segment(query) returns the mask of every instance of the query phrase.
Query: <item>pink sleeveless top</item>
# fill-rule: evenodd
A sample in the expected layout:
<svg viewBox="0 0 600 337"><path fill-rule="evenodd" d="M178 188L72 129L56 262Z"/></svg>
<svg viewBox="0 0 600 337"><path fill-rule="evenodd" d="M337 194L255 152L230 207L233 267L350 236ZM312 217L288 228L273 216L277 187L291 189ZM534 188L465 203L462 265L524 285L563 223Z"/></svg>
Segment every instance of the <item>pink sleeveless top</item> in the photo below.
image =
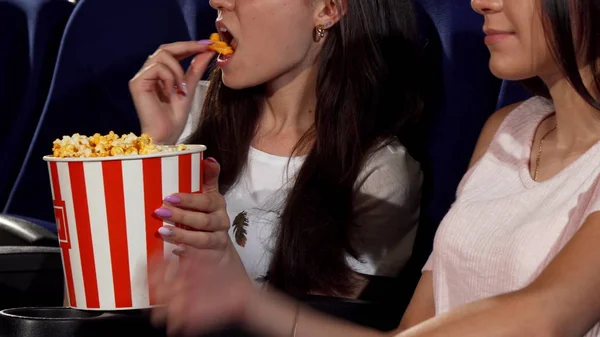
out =
<svg viewBox="0 0 600 337"><path fill-rule="evenodd" d="M543 270L572 237L590 214L600 210L600 142L596 144L573 163L549 180L538 183L531 178L529 163L534 135L539 124L554 111L551 103L546 99L535 97L520 105L503 122L485 155L467 173L459 185L457 199L440 225L435 237L433 251L423 270L432 270L436 313L440 314L467 303L520 289L531 283ZM600 336L600 327L598 323L585 337Z"/></svg>

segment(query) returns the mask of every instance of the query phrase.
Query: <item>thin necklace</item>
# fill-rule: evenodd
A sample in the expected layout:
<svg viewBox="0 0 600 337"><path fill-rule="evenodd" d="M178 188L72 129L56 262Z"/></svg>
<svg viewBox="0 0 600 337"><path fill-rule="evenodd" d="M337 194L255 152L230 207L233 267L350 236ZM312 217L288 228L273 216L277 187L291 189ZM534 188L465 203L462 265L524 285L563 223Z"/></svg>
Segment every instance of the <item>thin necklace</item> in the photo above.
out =
<svg viewBox="0 0 600 337"><path fill-rule="evenodd" d="M546 138L554 131L558 128L558 124L552 129L550 130L541 138L539 147L536 159L534 174L533 179L534 181L538 181L537 180L539 169L541 156L543 149L543 145Z"/></svg>

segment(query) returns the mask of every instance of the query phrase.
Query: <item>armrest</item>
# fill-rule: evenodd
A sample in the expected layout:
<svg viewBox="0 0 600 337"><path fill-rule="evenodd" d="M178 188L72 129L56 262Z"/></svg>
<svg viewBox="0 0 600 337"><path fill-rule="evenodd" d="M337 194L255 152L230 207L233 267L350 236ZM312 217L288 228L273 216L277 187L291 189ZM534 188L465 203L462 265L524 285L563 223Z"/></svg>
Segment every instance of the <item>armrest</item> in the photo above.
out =
<svg viewBox="0 0 600 337"><path fill-rule="evenodd" d="M27 306L58 306L62 305L64 281L60 248L52 247L18 246L0 246L0 309Z"/></svg>
<svg viewBox="0 0 600 337"><path fill-rule="evenodd" d="M0 214L0 246L37 246L58 247L58 239L57 235L46 229L30 221L16 217Z"/></svg>
<svg viewBox="0 0 600 337"><path fill-rule="evenodd" d="M301 296L300 301L314 309L341 319L382 331L391 331L398 327L399 321L397 310L394 310L393 303L355 299L349 299L312 295Z"/></svg>

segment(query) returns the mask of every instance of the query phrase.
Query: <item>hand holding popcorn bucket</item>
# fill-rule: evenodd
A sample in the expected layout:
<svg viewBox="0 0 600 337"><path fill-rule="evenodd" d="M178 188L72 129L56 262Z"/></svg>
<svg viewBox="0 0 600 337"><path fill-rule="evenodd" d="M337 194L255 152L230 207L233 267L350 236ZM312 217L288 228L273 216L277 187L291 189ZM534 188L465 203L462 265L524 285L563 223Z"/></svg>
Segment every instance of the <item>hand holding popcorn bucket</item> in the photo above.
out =
<svg viewBox="0 0 600 337"><path fill-rule="evenodd" d="M154 215L154 211L161 206L164 198L172 193L202 193L202 167L203 153L206 148L202 145L190 145L175 147L163 147L152 144L149 137L126 135L120 138L112 134L94 139L76 135L55 141L54 155L43 157L48 164L56 220L69 303L70 308L105 311L149 308L160 304L153 299L148 283L148 261L153 255L162 254L171 258L174 245L164 242L158 233L158 229L164 225L171 225ZM122 148L114 152L115 147Z"/></svg>

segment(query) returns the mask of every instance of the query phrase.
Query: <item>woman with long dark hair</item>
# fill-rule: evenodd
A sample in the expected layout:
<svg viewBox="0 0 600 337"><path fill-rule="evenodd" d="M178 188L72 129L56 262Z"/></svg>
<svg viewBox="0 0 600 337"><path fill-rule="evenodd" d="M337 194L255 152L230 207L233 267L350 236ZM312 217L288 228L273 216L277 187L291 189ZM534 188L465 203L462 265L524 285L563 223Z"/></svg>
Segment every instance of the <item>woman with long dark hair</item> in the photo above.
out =
<svg viewBox="0 0 600 337"><path fill-rule="evenodd" d="M165 197L165 205L155 212L163 219L203 230L188 230L167 226L159 231L165 240L179 245L174 253L204 245L207 222L223 224L218 242L240 257L250 278L280 289L291 295L318 294L345 297L358 297L371 276L395 277L410 256L418 219L421 181L420 167L399 140L421 109L416 24L410 0L285 0L211 0L211 6L218 10L217 26L222 40L230 44L235 53L218 57L207 88L199 80L213 55L209 50L210 41L182 42L163 46L151 56L130 85L143 130L160 143L174 143L178 141L207 145L208 167L221 164L218 193L224 197L217 205L227 205L226 211L206 215L202 196L177 194ZM191 66L185 73L178 61L194 55Z"/></svg>
<svg viewBox="0 0 600 337"><path fill-rule="evenodd" d="M600 239L600 47L600 4L597 0L472 0L472 7L485 17L484 30L491 55L490 68L497 77L512 80L524 80L540 93L538 97L504 108L492 116L483 131L473 156L471 167L459 185L456 201L438 229L432 254L424 269L421 280L399 328L393 335L400 337L446 336L451 337L491 336L498 337L537 336L600 337L600 255L597 250ZM165 283L162 271L158 270L152 280L166 306L153 312L157 321L166 321L172 330L193 332L205 329L213 322L240 320L253 329L269 336L317 337L322 336L378 336L383 334L327 319L275 293L252 290L247 280L240 276L241 265L234 259L219 259L223 254L207 248L191 251L178 275ZM198 265L198 261L205 262L201 268L189 269L187 264Z"/></svg>

